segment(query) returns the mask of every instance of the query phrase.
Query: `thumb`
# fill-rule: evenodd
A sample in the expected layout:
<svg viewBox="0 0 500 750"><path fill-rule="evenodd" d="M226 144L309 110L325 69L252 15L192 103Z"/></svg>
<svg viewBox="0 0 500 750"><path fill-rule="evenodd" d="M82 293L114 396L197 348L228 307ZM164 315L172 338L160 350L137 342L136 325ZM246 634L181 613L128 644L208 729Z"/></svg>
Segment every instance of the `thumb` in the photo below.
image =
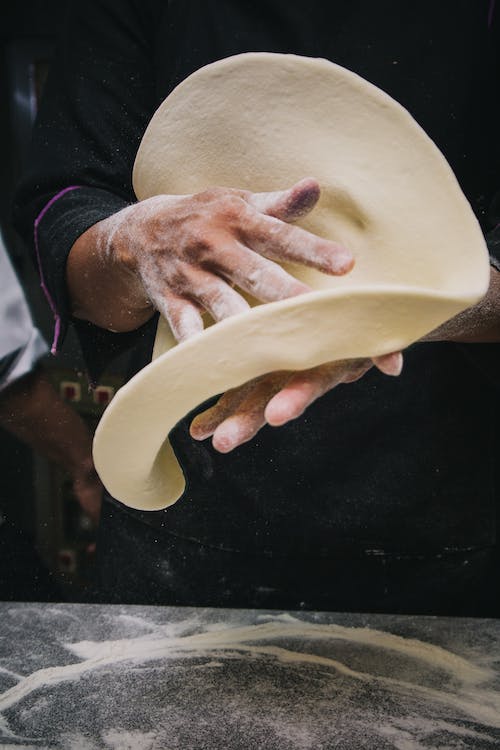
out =
<svg viewBox="0 0 500 750"><path fill-rule="evenodd" d="M314 178L304 178L287 190L270 192L252 193L247 197L247 201L257 210L262 213L279 219L286 222L292 222L297 220L310 212L318 202L320 195L320 185Z"/></svg>

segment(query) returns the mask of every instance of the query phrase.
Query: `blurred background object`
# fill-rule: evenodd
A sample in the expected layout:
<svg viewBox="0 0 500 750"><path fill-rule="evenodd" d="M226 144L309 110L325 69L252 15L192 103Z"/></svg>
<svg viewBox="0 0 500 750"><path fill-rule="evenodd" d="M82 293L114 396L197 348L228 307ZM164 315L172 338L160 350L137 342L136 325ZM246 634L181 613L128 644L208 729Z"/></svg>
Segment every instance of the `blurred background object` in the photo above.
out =
<svg viewBox="0 0 500 750"><path fill-rule="evenodd" d="M31 132L59 30L64 20L67 2L63 0L29 1L22 4L10 4L4 9L0 35L1 54L0 77L0 137L4 147L0 170L0 227L3 258L0 307L11 316L0 337L0 455L2 478L0 493L0 598L26 600L65 599L71 601L91 600L94 596L92 575L100 486L91 462L90 450L92 434L103 410L123 381L121 361L91 391L74 331L68 333L63 352L54 357L49 354L46 342L52 342L53 324L52 313L43 295L34 262L10 224L11 202L15 184L27 163ZM12 317L18 316L18 330ZM7 300L7 287L13 297Z"/></svg>

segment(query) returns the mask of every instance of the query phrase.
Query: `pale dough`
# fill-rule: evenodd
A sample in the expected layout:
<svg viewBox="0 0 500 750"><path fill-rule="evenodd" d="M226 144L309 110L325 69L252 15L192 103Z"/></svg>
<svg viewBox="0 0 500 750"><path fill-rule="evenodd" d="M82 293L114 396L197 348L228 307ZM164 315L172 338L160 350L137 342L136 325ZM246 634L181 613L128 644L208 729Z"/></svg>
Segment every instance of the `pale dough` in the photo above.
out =
<svg viewBox="0 0 500 750"><path fill-rule="evenodd" d="M283 369L303 369L336 359L374 356L402 349L485 295L489 280L489 263L484 239L473 213L444 157L407 111L385 93L353 73L325 60L266 53L250 53L221 60L197 71L177 87L155 113L140 145L134 168L134 187L139 200L158 194L190 194L215 185L262 191L282 190L305 176L316 176L323 191L317 208L299 224L319 235L345 243L356 254L355 270L341 279L300 267L287 267L318 291L280 302L257 305L247 312L209 327L200 335L178 346L164 321L160 321L153 361L117 393L100 422L93 445L96 467L109 493L131 507L154 510L168 506L181 496L186 482L166 435L183 416L206 399L266 372Z"/></svg>

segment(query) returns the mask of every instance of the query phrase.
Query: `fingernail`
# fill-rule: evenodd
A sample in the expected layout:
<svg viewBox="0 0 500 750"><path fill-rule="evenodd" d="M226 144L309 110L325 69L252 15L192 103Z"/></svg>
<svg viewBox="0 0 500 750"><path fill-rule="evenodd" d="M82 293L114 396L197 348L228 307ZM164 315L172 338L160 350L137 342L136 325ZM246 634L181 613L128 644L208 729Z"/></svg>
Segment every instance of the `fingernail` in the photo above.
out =
<svg viewBox="0 0 500 750"><path fill-rule="evenodd" d="M194 424L192 423L189 429L189 433L192 438L198 441L205 440L212 435L213 431L208 429L202 425Z"/></svg>
<svg viewBox="0 0 500 750"><path fill-rule="evenodd" d="M226 421L215 430L212 441L213 447L218 451L222 453L227 453L237 447L239 438L240 437L238 425L230 421Z"/></svg>
<svg viewBox="0 0 500 750"><path fill-rule="evenodd" d="M403 367L403 357L401 353L397 353L394 358L394 367L392 373L394 376L398 376L401 374Z"/></svg>
<svg viewBox="0 0 500 750"><path fill-rule="evenodd" d="M312 181L307 181L304 185L294 189L294 190L298 191L292 196L292 200L288 211L297 218L299 218L309 213L319 200L320 194L320 189L318 184Z"/></svg>
<svg viewBox="0 0 500 750"><path fill-rule="evenodd" d="M281 394L279 393L269 401L264 413L264 416L268 424L273 427L279 427L296 418L302 414L304 410L297 414L291 410L287 399Z"/></svg>
<svg viewBox="0 0 500 750"><path fill-rule="evenodd" d="M351 252L344 248L339 249L341 250L337 250L332 260L332 264L331 265L332 271L338 274L344 274L352 270L355 264L355 260Z"/></svg>
<svg viewBox="0 0 500 750"><path fill-rule="evenodd" d="M210 437L212 433L212 432L208 431L204 432L199 431L197 432L190 431L190 434L191 438L197 441L203 441Z"/></svg>
<svg viewBox="0 0 500 750"><path fill-rule="evenodd" d="M212 444L215 450L221 453L229 453L236 446L228 439L223 437L219 437L215 438L215 435L212 440Z"/></svg>
<svg viewBox="0 0 500 750"><path fill-rule="evenodd" d="M379 364L376 357L375 362L381 371L386 375L396 377L401 374L403 367L403 355L399 351L391 354L385 355L379 358L380 362Z"/></svg>

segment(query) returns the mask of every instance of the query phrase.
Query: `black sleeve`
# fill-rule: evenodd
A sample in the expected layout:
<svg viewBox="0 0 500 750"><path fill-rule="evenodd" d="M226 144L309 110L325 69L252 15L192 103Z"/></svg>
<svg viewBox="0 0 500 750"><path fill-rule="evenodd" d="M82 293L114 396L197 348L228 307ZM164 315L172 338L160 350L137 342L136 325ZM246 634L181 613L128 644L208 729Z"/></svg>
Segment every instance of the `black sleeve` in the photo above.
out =
<svg viewBox="0 0 500 750"><path fill-rule="evenodd" d="M133 202L134 196L131 181L132 166L140 140L155 108L154 45L154 14L149 0L95 0L91 2L70 4L64 30L50 72L34 130L28 168L16 192L13 217L16 228L31 249L38 265L44 289L56 321L56 338L53 351L61 341L69 319L69 308L65 277L66 259L75 240L89 227ZM108 338L111 346L100 346L99 362L88 362L90 370L101 370L117 351L131 345L134 336L101 332L98 336ZM93 326L80 327L87 339L97 333Z"/></svg>
<svg viewBox="0 0 500 750"><path fill-rule="evenodd" d="M493 228L487 235L486 239L488 248L490 255L491 264L500 272L500 190L495 197L490 208L490 222Z"/></svg>
<svg viewBox="0 0 500 750"><path fill-rule="evenodd" d="M487 235L487 243L492 265L500 272L500 160L499 156L500 148L500 131L497 130L497 142L491 146L498 169L498 184L499 188L491 203L488 217L491 230ZM490 31L491 33L491 47L495 74L494 78L495 84L495 90L491 92L492 98L497 102L500 96L500 8L496 8L493 4L490 11L491 15L490 21L491 25Z"/></svg>

